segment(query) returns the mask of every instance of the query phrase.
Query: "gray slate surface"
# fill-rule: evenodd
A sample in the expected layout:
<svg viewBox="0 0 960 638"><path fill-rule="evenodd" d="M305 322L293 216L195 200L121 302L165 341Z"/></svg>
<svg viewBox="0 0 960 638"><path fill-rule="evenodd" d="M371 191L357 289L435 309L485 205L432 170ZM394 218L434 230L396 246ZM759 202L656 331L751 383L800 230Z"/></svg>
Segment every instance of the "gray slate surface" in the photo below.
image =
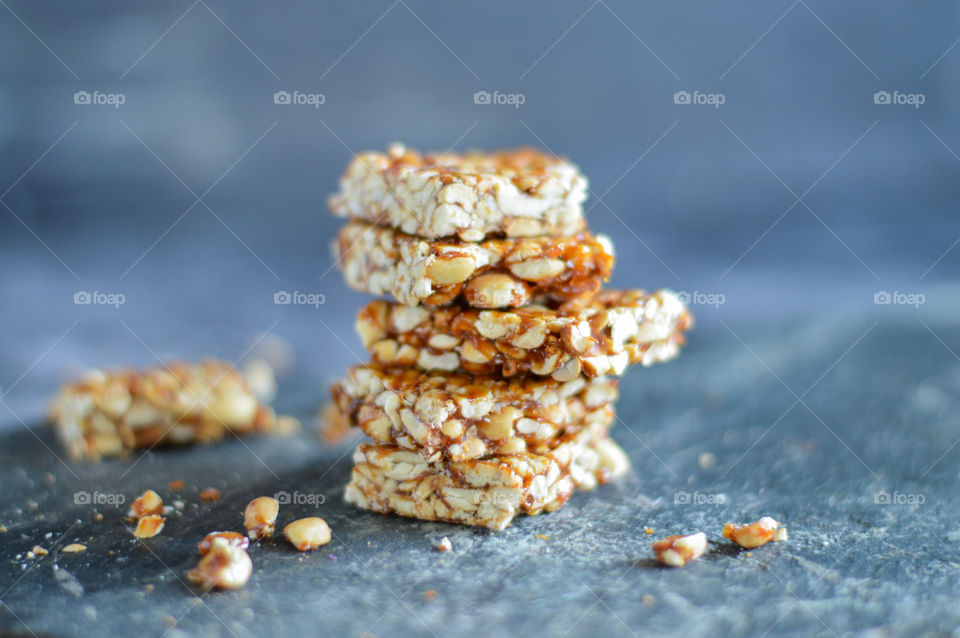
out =
<svg viewBox="0 0 960 638"><path fill-rule="evenodd" d="M617 436L636 465L629 479L574 498L559 512L519 520L502 533L387 517L354 510L340 500L349 469L349 444L326 450L310 436L230 441L221 446L150 453L130 469L132 460L63 466L43 446L56 447L44 429L9 429L0 444L0 461L8 478L0 502L0 519L10 530L0 536L1 628L16 635L89 636L127 635L134 626L143 636L259 636L295 633L306 635L686 635L949 635L960 623L954 592L960 583L960 528L956 506L959 362L947 348L960 348L960 326L912 316L877 313L761 327L739 324L698 329L682 359L664 367L630 372L624 380ZM196 559L194 544L209 530L239 528L242 508L250 497L282 491L324 495L325 504L283 506L280 521L319 511L335 531L331 545L304 557L278 541L250 549L256 571L245 590L197 597L181 581ZM122 521L124 508L100 507L105 520L96 522L91 507L74 505L75 491L122 492L129 499L150 486L171 501L168 480L186 480L184 515L172 515L162 536L142 543L132 540ZM659 568L652 560L650 540L662 534L705 530L712 542L707 557L684 569ZM752 520L768 514L790 525L790 541L742 553L720 537L722 522ZM293 405L317 388L288 386L278 402ZM37 543L55 551L39 560L14 560ZM211 485L223 491L222 502L202 503L196 492ZM54 549L78 540L90 546L85 554L61 555ZM431 545L447 535L455 551L440 555ZM697 460L704 453L714 454L715 466L704 468ZM172 630L164 623L168 615L179 620Z"/></svg>

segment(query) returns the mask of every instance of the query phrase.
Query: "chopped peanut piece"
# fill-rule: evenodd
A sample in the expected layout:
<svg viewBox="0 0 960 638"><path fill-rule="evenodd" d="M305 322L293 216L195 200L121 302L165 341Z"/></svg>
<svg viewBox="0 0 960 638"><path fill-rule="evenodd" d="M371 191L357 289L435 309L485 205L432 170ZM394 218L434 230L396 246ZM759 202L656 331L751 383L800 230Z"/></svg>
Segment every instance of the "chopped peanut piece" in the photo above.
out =
<svg viewBox="0 0 960 638"><path fill-rule="evenodd" d="M253 540L272 536L279 511L279 504L277 500L271 497L258 497L247 505L244 516L245 526L248 531L249 538Z"/></svg>
<svg viewBox="0 0 960 638"><path fill-rule="evenodd" d="M199 493L200 498L205 501L215 502L221 500L221 494L219 490L215 488L207 488Z"/></svg>
<svg viewBox="0 0 960 638"><path fill-rule="evenodd" d="M434 546L437 551L446 552L452 551L453 547L451 541L446 537L444 537Z"/></svg>
<svg viewBox="0 0 960 638"><path fill-rule="evenodd" d="M165 523L165 517L157 515L146 515L139 519L133 535L137 538L150 538L156 536L163 530Z"/></svg>
<svg viewBox="0 0 960 638"><path fill-rule="evenodd" d="M185 482L180 479L176 479L169 482L168 485L169 489L175 491L179 491L185 487Z"/></svg>
<svg viewBox="0 0 960 638"><path fill-rule="evenodd" d="M43 556L49 553L46 549L36 544L30 551L36 556Z"/></svg>
<svg viewBox="0 0 960 638"><path fill-rule="evenodd" d="M309 517L294 521L286 526L283 531L285 536L290 543L300 551L310 551L318 547L329 543L331 539L331 531L328 525L322 518L314 517Z"/></svg>
<svg viewBox="0 0 960 638"><path fill-rule="evenodd" d="M212 540L210 549L201 559L196 567L188 572L187 576L190 581L206 589L238 589L246 583L252 574L252 562L248 554L225 538L217 537Z"/></svg>
<svg viewBox="0 0 960 638"><path fill-rule="evenodd" d="M205 555L209 553L216 539L222 539L232 546L245 551L249 548L249 539L245 536L239 533L230 531L219 531L208 533L198 545L198 550L201 555Z"/></svg>
<svg viewBox="0 0 960 638"><path fill-rule="evenodd" d="M86 551L87 547L85 545L78 543L73 543L67 545L61 549L61 553L69 554L74 553L78 553Z"/></svg>
<svg viewBox="0 0 960 638"><path fill-rule="evenodd" d="M161 497L153 490L147 490L133 502L129 515L138 519L148 515L156 515L162 513L163 509L163 502Z"/></svg>
<svg viewBox="0 0 960 638"><path fill-rule="evenodd" d="M702 532L689 535L672 535L653 543L653 549L659 562L665 565L673 567L680 567L698 558L706 551L707 544L706 535Z"/></svg>
<svg viewBox="0 0 960 638"><path fill-rule="evenodd" d="M745 548L752 549L763 545L771 541L787 541L787 529L778 522L770 517L763 517L754 523L743 525L726 523L721 534L726 538Z"/></svg>

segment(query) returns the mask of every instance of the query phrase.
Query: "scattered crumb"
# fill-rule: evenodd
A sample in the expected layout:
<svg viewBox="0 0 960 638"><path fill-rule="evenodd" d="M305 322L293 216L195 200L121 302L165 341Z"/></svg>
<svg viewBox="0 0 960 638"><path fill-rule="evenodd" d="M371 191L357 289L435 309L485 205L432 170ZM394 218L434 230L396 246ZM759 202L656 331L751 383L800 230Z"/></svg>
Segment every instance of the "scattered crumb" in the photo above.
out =
<svg viewBox="0 0 960 638"><path fill-rule="evenodd" d="M296 434L300 432L302 428L300 421L295 417L288 415L279 415L277 418L275 427L272 433L279 436L287 436Z"/></svg>
<svg viewBox="0 0 960 638"><path fill-rule="evenodd" d="M183 480L179 479L175 479L168 483L168 488L173 491L179 491L184 488L186 484Z"/></svg>
<svg viewBox="0 0 960 638"><path fill-rule="evenodd" d="M9 531L7 527L5 525L1 524L0 525L0 533L6 533Z"/></svg>
<svg viewBox="0 0 960 638"><path fill-rule="evenodd" d="M99 522L104 520L104 518L103 514L99 512L95 512L94 517L95 520Z"/></svg>
<svg viewBox="0 0 960 638"><path fill-rule="evenodd" d="M182 511L184 509L185 505L184 501L180 500L176 500L172 502L174 509L178 511Z"/></svg>
<svg viewBox="0 0 960 638"><path fill-rule="evenodd" d="M752 556L752 552L748 551L744 553L746 557L750 557Z"/></svg>
<svg viewBox="0 0 960 638"><path fill-rule="evenodd" d="M154 585L152 584L146 584L143 589L147 593L152 593L154 590Z"/></svg>
<svg viewBox="0 0 960 638"><path fill-rule="evenodd" d="M221 494L219 490L215 488L207 488L200 492L199 496L202 500L211 502L215 502L221 500Z"/></svg>
<svg viewBox="0 0 960 638"><path fill-rule="evenodd" d="M437 597L437 593L435 589L430 589L425 592L423 597L426 602L433 602Z"/></svg>
<svg viewBox="0 0 960 638"><path fill-rule="evenodd" d="M644 530L646 534L653 534L654 530L652 528L648 527L644 527Z"/></svg>
<svg viewBox="0 0 960 638"><path fill-rule="evenodd" d="M650 594L642 595L641 601L644 606L648 607L653 607L656 603L656 598Z"/></svg>
<svg viewBox="0 0 960 638"><path fill-rule="evenodd" d="M770 517L763 517L754 523L742 525L728 523L724 525L722 534L726 538L733 541L744 548L751 549L761 546L771 541L787 541L787 529Z"/></svg>
<svg viewBox="0 0 960 638"><path fill-rule="evenodd" d="M161 497L153 490L148 489L132 503L128 516L137 519L150 515L159 515L163 510L163 502Z"/></svg>
<svg viewBox="0 0 960 638"><path fill-rule="evenodd" d="M209 551L201 558L197 566L189 571L187 575L188 580L206 590L213 589L238 589L244 586L252 574L252 563L248 553L224 537L214 537L212 541Z"/></svg>
<svg viewBox="0 0 960 638"><path fill-rule="evenodd" d="M673 535L652 544L657 560L663 564L672 567L681 567L698 558L706 551L707 545L706 535L702 532L689 535Z"/></svg>
<svg viewBox="0 0 960 638"><path fill-rule="evenodd" d="M703 470L708 470L714 467L716 463L716 458L714 454L710 452L703 452L698 457L698 463L699 467Z"/></svg>
<svg viewBox="0 0 960 638"><path fill-rule="evenodd" d="M541 534L536 534L535 537L540 540L548 540L550 536Z"/></svg>
<svg viewBox="0 0 960 638"><path fill-rule="evenodd" d="M154 515L150 515L139 518L137 526L134 532L134 536L141 539L154 537L162 531L165 523L165 517Z"/></svg>
<svg viewBox="0 0 960 638"><path fill-rule="evenodd" d="M85 545L78 543L71 543L62 548L61 553L71 554L74 553L78 553L86 551L87 547Z"/></svg>
<svg viewBox="0 0 960 638"><path fill-rule="evenodd" d="M50 553L46 549L36 544L31 551L33 555L40 556L44 556Z"/></svg>
<svg viewBox="0 0 960 638"><path fill-rule="evenodd" d="M444 552L448 552L452 550L452 545L448 538L449 537L443 537L439 542L434 545L434 548L438 551Z"/></svg>

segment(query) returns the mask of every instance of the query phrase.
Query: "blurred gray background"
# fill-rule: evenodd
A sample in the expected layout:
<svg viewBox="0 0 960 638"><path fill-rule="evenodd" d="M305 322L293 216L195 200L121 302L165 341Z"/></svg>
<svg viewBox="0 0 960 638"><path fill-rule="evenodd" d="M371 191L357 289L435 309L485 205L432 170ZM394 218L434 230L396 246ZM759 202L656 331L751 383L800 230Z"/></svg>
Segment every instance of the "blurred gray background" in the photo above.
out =
<svg viewBox="0 0 960 638"><path fill-rule="evenodd" d="M861 313L954 317L954 280L960 263L958 204L960 73L960 4L928 2L552 2L431 3L418 0L354 2L36 2L0 1L0 299L1 423L33 422L56 385L81 367L156 363L156 357L215 355L235 362L266 333L290 340L298 355L296 378L322 396L325 385L363 353L351 325L364 296L348 290L332 265L329 246L341 222L329 216L324 202L353 153L399 141L427 150L536 146L574 159L591 180L590 226L613 237L620 256L612 285L678 289L690 293L699 322L689 348L713 334L731 339L721 321L745 336L774 325L789 340L791 331L820 315ZM280 290L324 294L320 307L273 304ZM924 295L924 306L873 304L879 291ZM124 295L121 306L73 303L79 291ZM321 105L274 103L277 91L323 96ZM474 103L477 91L497 92L522 105Z"/></svg>

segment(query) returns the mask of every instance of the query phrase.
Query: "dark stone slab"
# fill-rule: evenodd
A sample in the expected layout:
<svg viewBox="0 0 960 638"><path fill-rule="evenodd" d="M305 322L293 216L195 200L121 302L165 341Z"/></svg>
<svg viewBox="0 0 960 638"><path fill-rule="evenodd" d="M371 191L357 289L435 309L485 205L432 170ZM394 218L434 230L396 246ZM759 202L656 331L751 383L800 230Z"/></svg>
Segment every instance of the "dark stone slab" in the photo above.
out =
<svg viewBox="0 0 960 638"><path fill-rule="evenodd" d="M0 441L0 464L4 469L0 519L9 530L0 535L0 625L6 633L85 637L138 634L146 636L389 635L630 635L676 632L687 636L948 634L960 623L955 594L960 583L960 523L955 495L960 457L957 390L960 363L937 339L960 348L960 327L907 320L857 317L753 329L745 324L700 329L681 360L659 368L633 370L625 377L616 437L630 453L635 468L628 480L577 496L559 512L520 520L500 533L358 512L342 502L351 444L325 449L311 435L229 441L215 447L159 451L137 458L95 464L60 463L47 448L60 452L44 428L6 430ZM243 506L251 497L283 490L302 501L281 508L281 522L316 512L329 522L336 536L329 546L304 556L277 540L251 548L255 571L246 589L198 597L183 581L196 559L195 545L209 530L241 528ZM166 483L184 479L184 513L171 515L162 536L135 542L123 521L124 506L75 504L76 493L122 494L128 502L144 488L156 488L169 504L176 497ZM708 556L684 569L664 569L653 563L650 542L661 534L706 531L712 543ZM791 540L746 552L737 550L719 536L722 522L754 520L765 514L787 523ZM72 541L88 544L87 553L63 556L57 549ZM52 551L40 559L15 559L36 543ZM197 493L208 486L223 492L218 503L201 502ZM281 403L297 404L310 388L289 388ZM454 552L440 555L431 545L446 535Z"/></svg>

